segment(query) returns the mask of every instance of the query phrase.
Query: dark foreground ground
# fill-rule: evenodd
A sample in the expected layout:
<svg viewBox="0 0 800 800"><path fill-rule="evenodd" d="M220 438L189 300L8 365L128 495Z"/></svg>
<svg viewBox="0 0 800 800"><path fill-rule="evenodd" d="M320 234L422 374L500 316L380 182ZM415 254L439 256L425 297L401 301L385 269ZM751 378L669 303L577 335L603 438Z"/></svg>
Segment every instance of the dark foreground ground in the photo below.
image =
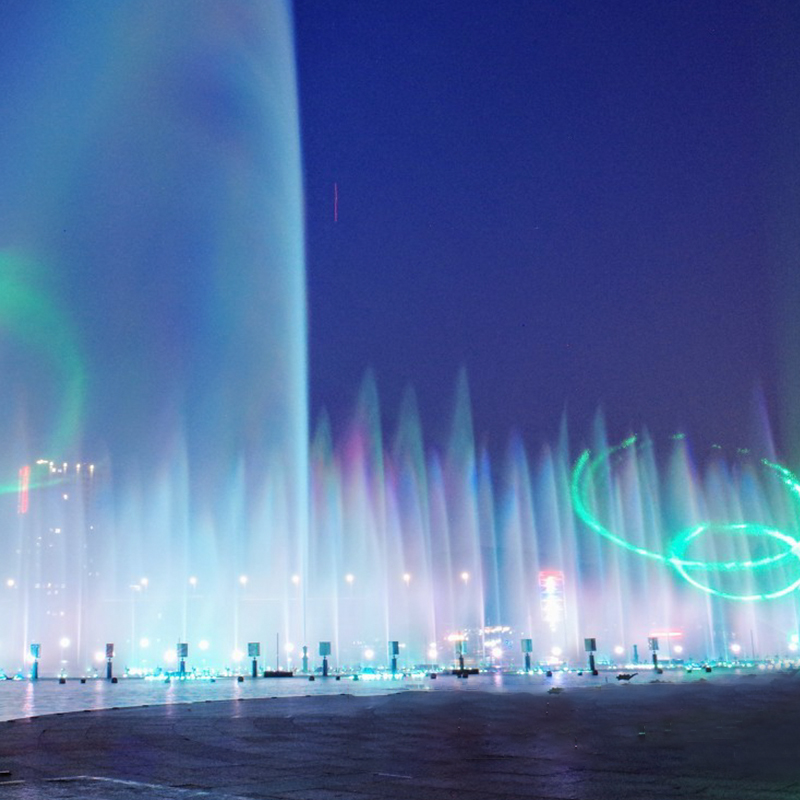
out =
<svg viewBox="0 0 800 800"><path fill-rule="evenodd" d="M219 798L246 797L315 800L385 798L485 800L489 798L723 798L800 798L800 676L763 677L720 683L610 685L541 695L470 692L411 692L379 697L322 696L192 704L76 713L0 723L0 769L11 773L0 779L0 800L29 800L33 798Z"/></svg>

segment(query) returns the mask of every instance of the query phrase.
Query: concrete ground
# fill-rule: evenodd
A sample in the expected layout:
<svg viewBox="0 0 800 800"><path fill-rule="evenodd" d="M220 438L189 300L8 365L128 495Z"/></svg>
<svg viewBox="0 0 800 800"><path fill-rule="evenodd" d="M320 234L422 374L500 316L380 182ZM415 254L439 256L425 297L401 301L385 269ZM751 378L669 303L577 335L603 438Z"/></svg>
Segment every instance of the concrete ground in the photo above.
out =
<svg viewBox="0 0 800 800"><path fill-rule="evenodd" d="M73 713L0 723L0 791L0 800L32 800L36 798L230 798L241 797L313 800L392 798L483 800L487 798L700 798L779 799L800 797L800 676L742 678L735 682L651 683L572 689L547 694L422 691L358 698L345 695L218 702Z"/></svg>

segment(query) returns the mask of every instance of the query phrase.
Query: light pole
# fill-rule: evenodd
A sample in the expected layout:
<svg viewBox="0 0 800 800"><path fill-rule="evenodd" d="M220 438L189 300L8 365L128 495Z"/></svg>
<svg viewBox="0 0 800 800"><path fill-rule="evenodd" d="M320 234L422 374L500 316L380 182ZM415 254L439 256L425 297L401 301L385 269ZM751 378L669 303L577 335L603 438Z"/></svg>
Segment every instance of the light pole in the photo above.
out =
<svg viewBox="0 0 800 800"><path fill-rule="evenodd" d="M32 662L32 668L30 677L32 681L38 680L39 674L39 661L41 650L41 645L38 643L30 643L30 655Z"/></svg>
<svg viewBox="0 0 800 800"><path fill-rule="evenodd" d="M302 640L304 644L304 655L307 655L307 649L305 645L307 636L306 629L306 607L305 598L303 595L304 588L299 574L293 574L291 577L291 582L296 589L296 599L301 605L302 629ZM307 660L305 660L303 668L303 672L307 671Z"/></svg>
<svg viewBox="0 0 800 800"><path fill-rule="evenodd" d="M465 618L466 623L464 627L464 640L460 643L459 652L459 657L460 669L464 671L464 658L466 646L466 639L468 635L469 627L469 623L468 612L465 611ZM470 574L467 570L460 573L460 578L464 586L464 600L465 610L468 605L468 594L467 589L470 578Z"/></svg>
<svg viewBox="0 0 800 800"><path fill-rule="evenodd" d="M525 670L526 674L531 671L531 662L532 642L532 638L523 638L521 641L521 649L524 654Z"/></svg>
<svg viewBox="0 0 800 800"><path fill-rule="evenodd" d="M412 644L411 643L411 623L410 600L410 589L409 589L412 577L409 572L405 572L402 576L403 583L405 584L406 589L404 597L405 597L405 625L406 633L405 640L407 648ZM410 660L412 656L407 649L406 653L406 659Z"/></svg>
<svg viewBox="0 0 800 800"><path fill-rule="evenodd" d="M595 657L594 653L597 651L596 638L592 637L584 639L585 646L585 650L589 655L589 670L593 676L598 676L598 671L596 668Z"/></svg>
<svg viewBox="0 0 800 800"><path fill-rule="evenodd" d="M190 594L193 601L196 595L198 580L196 576L193 575L188 578L188 583L191 588L189 592L184 592L182 636L183 640L188 640L188 611Z"/></svg>
<svg viewBox="0 0 800 800"><path fill-rule="evenodd" d="M136 601L137 593L141 593L142 589L142 584L140 583L130 584L131 594L131 664L135 666L136 660Z"/></svg>
<svg viewBox="0 0 800 800"><path fill-rule="evenodd" d="M240 613L241 597L245 590L248 583L248 576L243 574L238 577L238 586L236 594L235 607L234 630L234 646L236 651L240 650L239 644L240 634Z"/></svg>
<svg viewBox="0 0 800 800"><path fill-rule="evenodd" d="M65 658L65 650L70 647L71 642L69 638L64 636L59 640L60 652L60 674L63 676L65 672L65 666L67 662Z"/></svg>
<svg viewBox="0 0 800 800"><path fill-rule="evenodd" d="M348 607L349 627L351 628L356 617L354 613L353 592L353 585L356 577L351 573L345 575L345 580L349 587L348 602ZM340 642L337 654L337 665L346 664L348 658L352 658L351 644L355 642L357 635L354 635L351 642L346 643L348 648L343 654Z"/></svg>

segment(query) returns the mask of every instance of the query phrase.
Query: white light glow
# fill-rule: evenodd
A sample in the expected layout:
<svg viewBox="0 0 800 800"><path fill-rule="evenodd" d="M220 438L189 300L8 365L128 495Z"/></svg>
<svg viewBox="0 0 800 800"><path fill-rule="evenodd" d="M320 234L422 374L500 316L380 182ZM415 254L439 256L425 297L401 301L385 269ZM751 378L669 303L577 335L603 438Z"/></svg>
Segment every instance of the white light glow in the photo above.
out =
<svg viewBox="0 0 800 800"><path fill-rule="evenodd" d="M244 657L244 653L236 648L231 655L232 660L237 663L242 661Z"/></svg>
<svg viewBox="0 0 800 800"><path fill-rule="evenodd" d="M248 583L248 577L245 575L241 575L239 578L239 583L244 586Z"/></svg>
<svg viewBox="0 0 800 800"><path fill-rule="evenodd" d="M16 585L16 580L12 578L8 578L6 582L7 587L12 588Z"/></svg>
<svg viewBox="0 0 800 800"><path fill-rule="evenodd" d="M403 581L408 585L410 582L411 578L411 574L409 573L404 573L402 577Z"/></svg>
<svg viewBox="0 0 800 800"><path fill-rule="evenodd" d="M465 583L469 580L470 576L469 572L465 571L462 571L460 575L461 580Z"/></svg>
<svg viewBox="0 0 800 800"><path fill-rule="evenodd" d="M202 639L198 644L198 648L202 651L207 651L209 648L209 644L208 640Z"/></svg>
<svg viewBox="0 0 800 800"><path fill-rule="evenodd" d="M432 647L428 649L427 654L428 658L434 661L438 658L438 652L436 648Z"/></svg>
<svg viewBox="0 0 800 800"><path fill-rule="evenodd" d="M494 647L491 652L493 657L496 658L501 658L503 653L502 649L499 647Z"/></svg>
<svg viewBox="0 0 800 800"><path fill-rule="evenodd" d="M291 576L291 581L294 585L298 585L300 582L300 576L296 574L295 574Z"/></svg>
<svg viewBox="0 0 800 800"><path fill-rule="evenodd" d="M623 655L625 651L623 646L619 645L614 648L615 655Z"/></svg>
<svg viewBox="0 0 800 800"><path fill-rule="evenodd" d="M69 638L67 637L63 637L59 640L59 644L61 648L67 648L70 646L71 642Z"/></svg>
<svg viewBox="0 0 800 800"><path fill-rule="evenodd" d="M741 651L741 647L742 646L737 643L735 643L730 646L731 651L735 654L739 654Z"/></svg>
<svg viewBox="0 0 800 800"><path fill-rule="evenodd" d="M679 655L683 653L683 647L680 645L675 645L673 649L675 653Z"/></svg>
<svg viewBox="0 0 800 800"><path fill-rule="evenodd" d="M104 651L96 651L94 654L94 660L98 662L102 662L105 660L106 656Z"/></svg>
<svg viewBox="0 0 800 800"><path fill-rule="evenodd" d="M189 584L193 587L195 587L196 586L198 581L196 576L190 576L188 580Z"/></svg>
<svg viewBox="0 0 800 800"><path fill-rule="evenodd" d="M146 637L142 637L139 642L140 647L145 649L149 647L150 646L150 642L149 638Z"/></svg>
<svg viewBox="0 0 800 800"><path fill-rule="evenodd" d="M290 643L287 643L284 647L285 652L289 653L293 652L295 648L294 644Z"/></svg>
<svg viewBox="0 0 800 800"><path fill-rule="evenodd" d="M354 575L350 573L348 573L345 577L345 581L349 584L353 583L355 579Z"/></svg>
<svg viewBox="0 0 800 800"><path fill-rule="evenodd" d="M371 660L373 659L375 654L373 649L370 648L366 648L364 652L364 656L366 660Z"/></svg>
<svg viewBox="0 0 800 800"><path fill-rule="evenodd" d="M170 649L164 652L163 658L166 664L175 664L177 661L177 653Z"/></svg>
<svg viewBox="0 0 800 800"><path fill-rule="evenodd" d="M561 656L562 652L562 647L561 649L559 646L555 646L551 648L551 654L556 657Z"/></svg>

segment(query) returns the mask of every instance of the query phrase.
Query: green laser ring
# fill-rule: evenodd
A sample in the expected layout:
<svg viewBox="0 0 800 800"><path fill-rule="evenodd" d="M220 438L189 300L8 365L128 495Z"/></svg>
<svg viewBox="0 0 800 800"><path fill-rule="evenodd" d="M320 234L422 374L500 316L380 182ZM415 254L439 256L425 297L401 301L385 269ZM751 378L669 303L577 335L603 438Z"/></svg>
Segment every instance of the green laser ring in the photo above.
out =
<svg viewBox="0 0 800 800"><path fill-rule="evenodd" d="M661 553L638 546L615 533L603 524L591 509L588 495L590 486L595 475L615 454L637 445L638 437L632 436L615 446L610 448L592 461L590 449L585 450L578 459L573 470L570 490L573 507L580 520L598 534L612 542L638 555L671 565L689 583L707 593L727 599L747 601L773 599L789 593L800 586L800 579L782 589L768 593L752 595L733 594L714 589L690 576L689 571L693 569L713 571L758 570L775 564L792 554L800 558L800 542L782 531L755 523L703 523L673 536L668 543L668 553ZM686 550L693 539L711 530L755 536L763 535L782 541L790 547L781 553L755 560L709 562L684 558ZM768 470L776 474L781 482L800 499L800 479L786 467L763 458L760 463Z"/></svg>
<svg viewBox="0 0 800 800"><path fill-rule="evenodd" d="M724 592L702 583L691 576L682 557L691 542L696 538L712 530L754 536L768 536L781 541L788 545L788 550L771 559L771 564L791 554L800 559L800 542L779 530L755 523L734 524L700 525L677 534L672 540L670 544L672 554L669 561L685 580L702 591L728 600L750 601L775 599L790 593L800 586L800 577L789 585L781 589L768 593L745 595ZM708 570L742 570L763 565L766 560L759 561L706 562L704 568Z"/></svg>

